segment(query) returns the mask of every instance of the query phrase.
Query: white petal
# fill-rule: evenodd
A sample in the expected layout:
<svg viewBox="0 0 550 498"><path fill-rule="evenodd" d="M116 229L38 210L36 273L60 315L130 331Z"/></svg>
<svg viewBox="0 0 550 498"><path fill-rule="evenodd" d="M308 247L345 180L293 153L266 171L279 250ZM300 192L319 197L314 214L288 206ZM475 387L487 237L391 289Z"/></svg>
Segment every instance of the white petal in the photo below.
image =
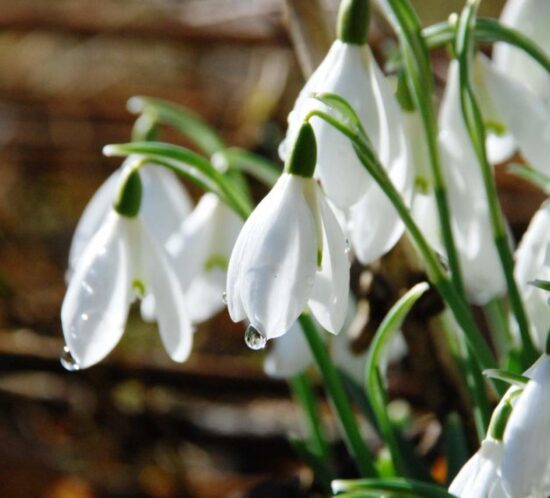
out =
<svg viewBox="0 0 550 498"><path fill-rule="evenodd" d="M86 368L102 360L118 343L124 331L128 313L130 296L130 260L126 237L126 220L112 212L89 243L78 262L62 305L61 318L66 343L79 368Z"/></svg>
<svg viewBox="0 0 550 498"><path fill-rule="evenodd" d="M470 300L476 304L483 304L495 297L504 293L506 289L505 281L497 251L493 241L487 199L479 165L464 123L460 106L458 62L453 60L450 65L446 89L440 112L440 130L439 141L452 218L452 227L467 290Z"/></svg>
<svg viewBox="0 0 550 498"><path fill-rule="evenodd" d="M337 94L348 100L360 117L373 143L377 146L380 126L376 103L371 86L369 65L374 62L368 48L335 41L323 62L308 81L298 98L289 119L289 127L285 143L292 143L299 127L308 112L314 109L328 110L324 105L309 97L313 93L329 92ZM315 132L318 148L316 173L319 177L330 199L340 207L348 207L360 198L372 180L357 158L349 140L325 121L314 117L311 122ZM283 150L290 148L286 144Z"/></svg>
<svg viewBox="0 0 550 498"><path fill-rule="evenodd" d="M186 360L191 352L193 331L187 311L183 293L178 280L169 262L168 257L149 232L144 224L142 228L143 260L146 284L155 298L155 312L162 341L167 352L174 361L182 362Z"/></svg>
<svg viewBox="0 0 550 498"><path fill-rule="evenodd" d="M532 166L545 173L550 175L550 106L546 105L542 99L523 86L492 67L491 63L481 58L484 66L487 86L510 131L513 135L523 155Z"/></svg>
<svg viewBox="0 0 550 498"><path fill-rule="evenodd" d="M190 286L193 279L201 272L210 247L212 243L213 235L216 229L213 217L218 200L216 194L204 194L196 207L181 225L178 231L171 236L167 243L166 247L171 256L182 287L185 291Z"/></svg>
<svg viewBox="0 0 550 498"><path fill-rule="evenodd" d="M504 449L501 468L501 474L505 488L512 497L542 496L548 496L550 492L550 457L549 453L550 443L550 382L550 357L544 354L544 359L538 362L531 373L531 379L515 404L504 434Z"/></svg>
<svg viewBox="0 0 550 498"><path fill-rule="evenodd" d="M498 469L502 455L502 443L491 440L484 440L481 447L478 451L464 466L449 487L449 492L461 498L493 498L504 497L497 474Z"/></svg>
<svg viewBox="0 0 550 498"><path fill-rule="evenodd" d="M517 144L515 139L512 134L508 133L503 135L499 135L489 132L486 138L486 148L488 160L492 164L499 164L504 162L511 158L517 149Z"/></svg>
<svg viewBox="0 0 550 498"><path fill-rule="evenodd" d="M536 279L550 280L550 267L546 260L550 243L550 203L545 202L533 217L516 251L516 263L514 274L519 287L529 316L535 342L540 349L544 348L550 323L550 307L547 301L547 292L529 284Z"/></svg>
<svg viewBox="0 0 550 498"><path fill-rule="evenodd" d="M80 257L112 208L113 201L116 191L120 170L116 170L100 187L93 196L87 205L76 227L71 244L69 256L69 265L66 277L68 283Z"/></svg>
<svg viewBox="0 0 550 498"><path fill-rule="evenodd" d="M338 333L343 325L347 314L348 306L350 264L346 249L345 237L335 216L317 185L313 183L315 190L310 198L310 206L317 210L321 218L323 230L323 251L321 268L316 272L314 283L309 303L312 313L321 326L329 332Z"/></svg>
<svg viewBox="0 0 550 498"><path fill-rule="evenodd" d="M176 175L160 166L146 165L141 170L141 176L143 183L143 196L141 212L141 216L147 225L152 234L160 244L164 244L168 239L178 228L185 217L190 213L192 204L189 196Z"/></svg>
<svg viewBox="0 0 550 498"><path fill-rule="evenodd" d="M203 272L196 276L185 293L185 299L189 312L189 317L193 323L200 323L209 319L222 310L225 306L223 298L223 294L226 284L227 272L219 268L213 268L207 272Z"/></svg>
<svg viewBox="0 0 550 498"><path fill-rule="evenodd" d="M264 370L267 375L276 378L288 379L306 370L314 361L308 345L300 326L298 322L295 322L286 334L273 340L272 346L267 355L264 362Z"/></svg>
<svg viewBox="0 0 550 498"><path fill-rule="evenodd" d="M432 189L426 193L415 193L413 204L411 211L414 219L425 237L435 251L442 255L445 254L440 228L435 195Z"/></svg>
<svg viewBox="0 0 550 498"><path fill-rule="evenodd" d="M208 319L223 308L222 294L225 288L226 272L230 254L243 224L242 220L213 194L205 194L200 201L195 209L182 225L180 230L168 241L167 248L174 258L174 264L183 289L186 295L186 300L192 321L196 323Z"/></svg>
<svg viewBox="0 0 550 498"><path fill-rule="evenodd" d="M508 0L501 16L501 22L520 31L540 46L546 53L550 55L550 33L548 29L548 19L550 19L550 3L546 0ZM550 77L542 67L522 50L507 43L496 43L493 49L493 57L497 67L518 82L525 85L538 95L550 102Z"/></svg>
<svg viewBox="0 0 550 498"><path fill-rule="evenodd" d="M240 293L242 305L251 324L263 333L268 340L286 333L306 306L313 284L316 267L316 253L317 245L315 228L312 213L304 197L303 183L314 181L291 175L283 175L274 188L261 202L246 222L237 242L229 264L227 297L231 312L234 291ZM240 272L239 278L235 278L234 272ZM234 265L240 266L236 271Z"/></svg>

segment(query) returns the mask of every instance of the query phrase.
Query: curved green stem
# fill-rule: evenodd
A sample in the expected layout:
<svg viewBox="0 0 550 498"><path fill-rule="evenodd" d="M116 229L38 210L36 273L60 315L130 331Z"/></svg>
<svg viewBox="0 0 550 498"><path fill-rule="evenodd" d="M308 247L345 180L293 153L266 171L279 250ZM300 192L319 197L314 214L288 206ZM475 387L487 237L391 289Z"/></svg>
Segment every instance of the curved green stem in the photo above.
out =
<svg viewBox="0 0 550 498"><path fill-rule="evenodd" d="M367 492L384 493L385 496L388 493L399 493L398 496L409 497L438 498L457 498L440 486L428 484L414 480L404 479L362 479L360 480L341 480L333 481L333 491L337 494L342 493Z"/></svg>
<svg viewBox="0 0 550 498"><path fill-rule="evenodd" d="M401 453L394 429L387 413L387 402L384 390L379 367L382 360L382 356L392 336L401 326L406 316L412 307L429 288L428 284L424 282L416 285L397 301L388 313L377 330L370 347L365 366L365 378L366 392L377 420L377 424L389 449L395 469L402 475L411 476L407 465Z"/></svg>
<svg viewBox="0 0 550 498"><path fill-rule="evenodd" d="M505 219L499 201L493 174L493 170L487 158L485 142L485 130L482 116L474 93L470 83L469 67L472 49L472 32L476 9L476 4L468 3L461 16L458 27L456 43L456 52L458 57L460 77L460 92L463 117L475 152L481 167L481 171L488 203L493 236L508 289L510 304L518 325L523 344L522 353L525 365L530 365L537 356L537 352L532 340L528 318L513 274L514 260L510 249Z"/></svg>
<svg viewBox="0 0 550 498"><path fill-rule="evenodd" d="M202 175L210 180L218 187L223 200L241 216L245 218L251 213L251 207L245 196L243 196L227 177L220 172L205 158L185 148L169 144L154 142L135 142L137 143L110 145L105 146L103 150L104 154L108 156L123 156L135 154L141 155L155 159L164 160L171 162L175 161L189 165L200 171Z"/></svg>
<svg viewBox="0 0 550 498"><path fill-rule="evenodd" d="M375 156L365 137L350 129L348 125L331 115L321 111L313 111L308 115L308 119L314 116L319 117L333 126L349 138L359 159L365 168L384 192L393 205L401 218L424 261L430 281L436 286L439 292L448 305L464 333L479 363L482 368L496 368L497 364L494 356L478 328L469 308L456 288L446 275L441 263L412 217L410 211ZM496 390L500 390L499 386L495 386Z"/></svg>
<svg viewBox="0 0 550 498"><path fill-rule="evenodd" d="M304 313L299 318L299 322L322 377L331 402L338 417L347 447L354 459L361 476L371 477L377 475L373 462L373 458L360 433L353 411L346 394L339 374L331 360L325 345L319 336L315 324L310 316Z"/></svg>
<svg viewBox="0 0 550 498"><path fill-rule="evenodd" d="M504 42L519 48L531 57L543 67L546 71L550 73L550 59L544 50L529 38L518 31L512 28L505 26L494 18L476 18L473 36L477 42L485 43ZM449 44L454 44L456 33L455 28L446 21L429 26L422 31L422 35L428 48L433 49Z"/></svg>

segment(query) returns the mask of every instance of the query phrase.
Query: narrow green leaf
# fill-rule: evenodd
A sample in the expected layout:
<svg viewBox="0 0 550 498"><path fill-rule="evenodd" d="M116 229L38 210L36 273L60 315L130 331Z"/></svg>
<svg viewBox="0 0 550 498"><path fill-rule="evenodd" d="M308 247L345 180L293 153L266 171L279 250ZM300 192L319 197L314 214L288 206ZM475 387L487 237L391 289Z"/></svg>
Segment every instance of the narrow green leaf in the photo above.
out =
<svg viewBox="0 0 550 498"><path fill-rule="evenodd" d="M395 303L382 322L375 335L366 360L365 377L365 383L369 400L377 420L377 424L388 447L395 467L400 474L410 477L414 477L416 473L409 465L404 456L405 450L387 414L386 395L381 378L379 366L382 361L385 350L395 332L399 330L410 309L429 288L427 282L422 282L412 288Z"/></svg>
<svg viewBox="0 0 550 498"><path fill-rule="evenodd" d="M483 371L483 375L489 378L497 379L505 382L511 385L515 385L521 387L525 386L529 380L529 378L525 376L505 370L499 369L487 369Z"/></svg>

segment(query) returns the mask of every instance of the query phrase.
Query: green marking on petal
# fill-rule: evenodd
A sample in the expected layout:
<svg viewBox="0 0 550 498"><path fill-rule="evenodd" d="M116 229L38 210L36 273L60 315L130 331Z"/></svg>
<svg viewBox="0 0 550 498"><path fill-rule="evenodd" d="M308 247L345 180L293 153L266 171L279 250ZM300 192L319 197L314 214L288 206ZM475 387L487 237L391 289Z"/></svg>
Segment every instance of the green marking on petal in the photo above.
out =
<svg viewBox="0 0 550 498"><path fill-rule="evenodd" d="M211 271L217 268L224 270L227 270L228 266L228 262L229 262L227 257L221 254L212 254L204 263L204 271Z"/></svg>
<svg viewBox="0 0 550 498"><path fill-rule="evenodd" d="M504 136L507 132L507 128L505 124L503 123L489 120L485 122L485 126L486 130L493 133L498 136Z"/></svg>
<svg viewBox="0 0 550 498"><path fill-rule="evenodd" d="M415 179L415 184L416 190L420 193L424 194L428 194L430 189L430 183L428 179L424 177L418 175Z"/></svg>
<svg viewBox="0 0 550 498"><path fill-rule="evenodd" d="M132 282L132 288L136 293L139 297L144 297L146 293L146 287L144 283L140 280L135 278Z"/></svg>
<svg viewBox="0 0 550 498"><path fill-rule="evenodd" d="M323 256L323 252L322 248L318 248L317 251L317 265L318 269L321 269L322 265Z"/></svg>

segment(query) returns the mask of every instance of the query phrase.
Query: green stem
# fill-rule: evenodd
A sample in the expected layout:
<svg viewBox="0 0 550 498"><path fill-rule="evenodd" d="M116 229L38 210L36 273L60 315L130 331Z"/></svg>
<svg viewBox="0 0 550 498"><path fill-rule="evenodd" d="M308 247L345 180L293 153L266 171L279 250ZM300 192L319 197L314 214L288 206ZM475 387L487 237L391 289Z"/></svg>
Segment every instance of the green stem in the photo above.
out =
<svg viewBox="0 0 550 498"><path fill-rule="evenodd" d="M183 163L197 169L202 175L210 180L217 186L224 201L246 220L251 211L251 207L245 196L242 195L229 179L220 172L205 158L185 148L169 144L154 142L135 142L137 143L110 145L105 146L103 150L104 154L108 156L122 156L136 154L150 157L155 159L173 161Z"/></svg>
<svg viewBox="0 0 550 498"><path fill-rule="evenodd" d="M410 92L416 108L420 114L428 149L431 172L441 234L447 255L449 267L454 285L459 293L465 297L465 291L459 259L451 224L451 215L440 155L437 139L437 122L432 98L433 92L433 74L427 48L421 34L421 25L413 9L407 1L399 0L383 0L389 13L398 34Z"/></svg>
<svg viewBox="0 0 550 498"><path fill-rule="evenodd" d="M457 292L464 302L468 302L459 258L451 223L452 218L443 171L438 143L438 135L437 122L432 98L433 92L433 73L427 47L422 36L421 24L409 2L401 0L384 0L390 13L399 36L409 89L422 120L428 150L440 230L448 261L452 282ZM475 354L470 343L458 351L465 365L474 370L465 377L477 412L484 414L489 412L489 403L482 378L479 372L480 368L476 365L472 358ZM473 322L470 307L466 304L465 311ZM481 387L476 384L480 379L482 383ZM488 417L484 416L478 419L482 421Z"/></svg>
<svg viewBox="0 0 550 498"><path fill-rule="evenodd" d="M304 373L292 377L289 382L294 396L298 403L302 407L304 414L307 428L309 444L308 447L312 453L326 463L330 460L330 451L319 414L314 391L308 376Z"/></svg>
<svg viewBox="0 0 550 498"><path fill-rule="evenodd" d="M518 31L512 28L505 26L495 19L482 17L475 20L474 37L477 42L493 43L498 41L507 43L516 47L523 51L541 65L543 69L550 73L550 59L544 50L529 38ZM456 32L453 26L446 21L427 27L421 32L427 46L431 49L438 48L448 44L453 44L455 40Z"/></svg>
<svg viewBox="0 0 550 498"><path fill-rule="evenodd" d="M442 487L408 479L361 479L359 480L341 480L333 481L333 491L337 494L351 492L375 492L387 494L388 493L398 493L398 496L404 496L408 497L415 496L426 498L457 498L449 493Z"/></svg>
<svg viewBox="0 0 550 498"><path fill-rule="evenodd" d="M496 348L498 352L497 356L501 359L505 357L512 347L513 341L509 323L507 306L504 298L500 297L496 297L486 304L483 309L495 342Z"/></svg>
<svg viewBox="0 0 550 498"><path fill-rule="evenodd" d="M352 409L337 371L329 356L325 345L319 336L315 324L310 316L304 313L299 318L300 324L322 377L331 402L339 421L347 447L354 459L361 476L373 477L377 475L373 462L373 458L361 435Z"/></svg>
<svg viewBox="0 0 550 498"><path fill-rule="evenodd" d="M395 188L367 143L366 138L358 135L333 116L321 111L311 111L307 119L316 116L326 121L345 135L351 140L358 157L365 168L384 192L395 208L401 218L424 261L428 276L448 305L464 333L480 365L483 369L495 367L497 363L493 354L478 328L473 317L470 309L454 285L447 277L439 260L413 219L411 214L400 194Z"/></svg>
<svg viewBox="0 0 550 498"><path fill-rule="evenodd" d="M518 324L523 344L522 356L525 366L530 365L537 356L537 352L531 337L528 318L513 273L514 261L510 246L504 217L500 205L493 175L493 170L487 159L485 144L485 130L481 113L477 101L470 83L469 69L471 50L471 32L476 10L475 4L468 3L460 19L457 33L456 48L460 70L460 87L461 105L464 119L472 144L481 167L481 171L487 199L493 236L507 285L511 307Z"/></svg>

